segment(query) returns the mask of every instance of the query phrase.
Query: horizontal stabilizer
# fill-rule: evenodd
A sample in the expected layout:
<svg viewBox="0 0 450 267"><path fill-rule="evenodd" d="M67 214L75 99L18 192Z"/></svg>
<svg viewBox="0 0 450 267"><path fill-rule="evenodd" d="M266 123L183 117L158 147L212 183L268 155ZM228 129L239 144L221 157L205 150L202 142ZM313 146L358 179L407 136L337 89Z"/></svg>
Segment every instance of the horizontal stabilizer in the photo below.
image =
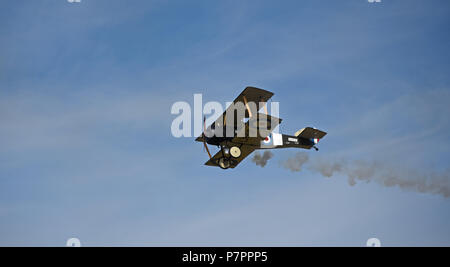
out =
<svg viewBox="0 0 450 267"><path fill-rule="evenodd" d="M327 133L314 128L308 127L307 127L300 130L295 133L295 136L304 138L309 139L322 139Z"/></svg>

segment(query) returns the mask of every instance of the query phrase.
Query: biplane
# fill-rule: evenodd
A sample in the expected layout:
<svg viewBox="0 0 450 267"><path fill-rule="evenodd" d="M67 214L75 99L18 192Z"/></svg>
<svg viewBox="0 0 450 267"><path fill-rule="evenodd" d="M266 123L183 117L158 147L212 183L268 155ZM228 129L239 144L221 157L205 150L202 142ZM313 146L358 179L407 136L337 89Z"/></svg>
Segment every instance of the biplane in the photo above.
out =
<svg viewBox="0 0 450 267"><path fill-rule="evenodd" d="M234 168L243 160L253 152L258 149L273 149L288 148L292 147L297 148L318 150L317 144L327 133L311 127L302 128L293 135L287 135L273 132L276 127L281 123L282 119L269 115L267 111L267 101L275 94L266 90L253 87L246 87L242 92L231 104L220 117L207 127L205 123L207 119L203 118L203 130L201 135L194 140L202 143L210 159L204 165L211 166L217 166L223 169ZM208 145L213 145L218 147L219 151L212 157ZM264 114L258 111L264 108Z"/></svg>

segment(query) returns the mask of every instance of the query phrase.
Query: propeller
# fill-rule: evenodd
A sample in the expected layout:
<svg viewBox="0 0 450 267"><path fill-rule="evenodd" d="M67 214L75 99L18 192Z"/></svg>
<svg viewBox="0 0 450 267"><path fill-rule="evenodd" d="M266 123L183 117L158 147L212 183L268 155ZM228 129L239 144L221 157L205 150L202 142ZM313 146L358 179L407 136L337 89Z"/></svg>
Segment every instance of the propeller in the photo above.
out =
<svg viewBox="0 0 450 267"><path fill-rule="evenodd" d="M208 148L206 141L206 137L205 133L206 129L206 119L204 116L203 128L202 137L204 146L204 150L205 148L208 154L210 159L212 159L212 157Z"/></svg>

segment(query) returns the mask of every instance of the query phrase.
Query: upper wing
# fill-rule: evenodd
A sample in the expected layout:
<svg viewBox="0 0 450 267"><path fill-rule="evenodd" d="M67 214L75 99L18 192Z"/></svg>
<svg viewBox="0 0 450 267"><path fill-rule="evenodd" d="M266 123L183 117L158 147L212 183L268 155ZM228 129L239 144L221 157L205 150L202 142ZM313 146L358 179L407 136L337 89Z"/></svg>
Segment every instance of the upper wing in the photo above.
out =
<svg viewBox="0 0 450 267"><path fill-rule="evenodd" d="M274 94L266 90L253 87L246 87L241 93L232 103L235 104L240 102L246 104L244 103L249 103L254 102L257 106L261 103L266 103ZM226 120L224 118L227 112L232 113L231 107L230 105L221 116L219 116L213 124L216 126L219 125L223 125ZM250 116L248 109L245 109L245 118L249 118ZM203 141L202 135L195 139L201 142ZM235 119L233 124L237 125L237 119ZM210 125L205 129L209 130L212 126ZM256 117L257 110L255 110L255 114L251 114Z"/></svg>
<svg viewBox="0 0 450 267"><path fill-rule="evenodd" d="M231 159L231 164L230 168L234 168L244 159L256 149L256 147L248 145L243 145L240 147L241 151L241 155L239 158L235 159L236 158ZM212 166L217 166L218 168L218 160L223 156L222 154L222 150L219 150L212 158L205 163L205 165Z"/></svg>
<svg viewBox="0 0 450 267"><path fill-rule="evenodd" d="M245 103L248 102L253 102L257 104L258 106L260 102L266 103L264 102L266 102L275 94L271 92L266 90L253 87L246 87L241 93L233 102L235 104L239 102ZM245 118L250 118L248 110L245 110Z"/></svg>

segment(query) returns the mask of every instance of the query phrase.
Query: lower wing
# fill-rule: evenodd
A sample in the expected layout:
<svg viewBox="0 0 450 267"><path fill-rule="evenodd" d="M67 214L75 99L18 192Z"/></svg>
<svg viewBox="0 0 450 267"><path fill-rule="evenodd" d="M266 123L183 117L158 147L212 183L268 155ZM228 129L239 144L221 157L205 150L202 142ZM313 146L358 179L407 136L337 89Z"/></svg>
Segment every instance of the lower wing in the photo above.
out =
<svg viewBox="0 0 450 267"><path fill-rule="evenodd" d="M231 162L230 168L234 168L243 160L257 148L255 147L250 145L242 144L244 145L240 145L241 153L241 155L237 158L230 158ZM215 166L219 167L218 162L220 158L224 157L223 152L222 150L219 150L212 158L205 163L205 165L211 166Z"/></svg>

